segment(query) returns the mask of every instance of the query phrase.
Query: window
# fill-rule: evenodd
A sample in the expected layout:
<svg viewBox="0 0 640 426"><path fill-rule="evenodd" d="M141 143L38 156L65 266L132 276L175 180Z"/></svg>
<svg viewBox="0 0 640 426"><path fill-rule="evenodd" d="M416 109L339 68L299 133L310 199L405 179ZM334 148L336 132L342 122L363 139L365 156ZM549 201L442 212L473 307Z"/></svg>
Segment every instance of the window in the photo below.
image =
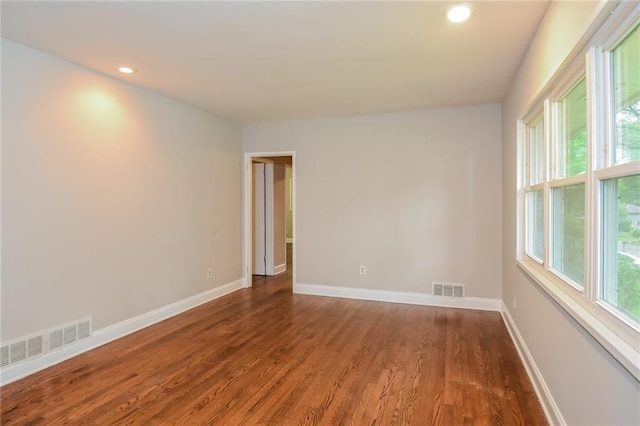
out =
<svg viewBox="0 0 640 426"><path fill-rule="evenodd" d="M603 187L603 260L602 291L600 297L609 304L635 322L640 322L640 224L638 220L640 213L640 175L633 175L620 178L604 180Z"/></svg>
<svg viewBox="0 0 640 426"><path fill-rule="evenodd" d="M583 288L585 263L584 261L585 245L585 183L575 184L553 189L551 193L553 221L551 228L552 240L551 253L551 267L571 284L579 288Z"/></svg>
<svg viewBox="0 0 640 426"><path fill-rule="evenodd" d="M587 169L587 115L586 92L586 79L583 77L556 105L558 116L557 124L558 128L556 159L556 178L563 178L585 173Z"/></svg>
<svg viewBox="0 0 640 426"><path fill-rule="evenodd" d="M640 160L640 27L636 27L612 52L613 85L615 120L615 141L614 160L615 164L625 163Z"/></svg>
<svg viewBox="0 0 640 426"><path fill-rule="evenodd" d="M544 121L542 117L537 117L532 124L527 126L528 140L528 170L526 202L525 214L527 227L526 232L526 253L533 257L539 262L543 262L544 248L544 207L543 186L545 169L544 164Z"/></svg>
<svg viewBox="0 0 640 426"><path fill-rule="evenodd" d="M550 268L570 284L580 289L584 287L585 263L585 200L587 161L587 127L586 78L581 75L577 83L551 107L555 110L555 133L549 143L552 147L554 175L550 192L551 210Z"/></svg>
<svg viewBox="0 0 640 426"><path fill-rule="evenodd" d="M534 102L534 108L522 118L520 170L522 174L520 227L523 243L518 254L519 265L613 354L640 380L640 366L636 363L640 354L640 4L622 3L579 55L553 77Z"/></svg>
<svg viewBox="0 0 640 426"><path fill-rule="evenodd" d="M601 210L602 252L600 261L602 265L598 299L604 301L618 313L636 325L640 325L640 227L637 219L640 208L640 110L640 24L638 24L608 53L612 70L610 79L613 117L613 147L610 158L604 157L603 166L598 171L600 176Z"/></svg>
<svg viewBox="0 0 640 426"><path fill-rule="evenodd" d="M541 183L544 181L544 120L540 117L535 124L531 125L529 133L529 156L530 160L529 165L529 184L533 185Z"/></svg>
<svg viewBox="0 0 640 426"><path fill-rule="evenodd" d="M527 236L526 234L527 245L526 252L540 262L542 262L544 251L544 203L543 190L538 190L527 193L526 202L526 210Z"/></svg>

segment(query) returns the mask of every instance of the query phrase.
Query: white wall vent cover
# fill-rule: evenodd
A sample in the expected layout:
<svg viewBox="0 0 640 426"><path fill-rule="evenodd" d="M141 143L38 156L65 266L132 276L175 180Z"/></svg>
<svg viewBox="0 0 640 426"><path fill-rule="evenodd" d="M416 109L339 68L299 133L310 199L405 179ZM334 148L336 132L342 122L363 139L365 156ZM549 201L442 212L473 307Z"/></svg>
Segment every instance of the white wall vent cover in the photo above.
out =
<svg viewBox="0 0 640 426"><path fill-rule="evenodd" d="M92 319L88 317L73 323L66 324L62 326L8 342L4 343L0 346L0 368L10 367L14 364L18 363L39 357L48 352L64 348L86 338L90 337L92 332Z"/></svg>
<svg viewBox="0 0 640 426"><path fill-rule="evenodd" d="M10 363L15 363L26 359L26 340L22 340L12 343L10 346Z"/></svg>
<svg viewBox="0 0 640 426"><path fill-rule="evenodd" d="M459 298L464 298L465 290L464 284L454 284L433 282L433 295L436 296L452 297Z"/></svg>
<svg viewBox="0 0 640 426"><path fill-rule="evenodd" d="M9 364L9 345L5 345L0 348L0 367L4 367Z"/></svg>
<svg viewBox="0 0 640 426"><path fill-rule="evenodd" d="M27 358L35 357L44 354L44 340L42 335L38 335L27 339Z"/></svg>
<svg viewBox="0 0 640 426"><path fill-rule="evenodd" d="M65 327L64 330L64 345L67 345L76 341L77 339L77 325L73 324L75 325Z"/></svg>
<svg viewBox="0 0 640 426"><path fill-rule="evenodd" d="M77 336L78 340L81 340L90 337L91 333L91 319L87 319L77 323Z"/></svg>
<svg viewBox="0 0 640 426"><path fill-rule="evenodd" d="M54 330L49 332L49 340L48 338L49 344L49 350L55 350L61 348L63 345L63 330Z"/></svg>
<svg viewBox="0 0 640 426"><path fill-rule="evenodd" d="M39 333L39 334L17 339L3 344L0 348L0 368L2 368L34 358L41 356L44 352L44 338L43 333Z"/></svg>
<svg viewBox="0 0 640 426"><path fill-rule="evenodd" d="M48 331L48 350L51 351L61 349L91 336L91 318L85 318L76 322L63 325L55 328Z"/></svg>

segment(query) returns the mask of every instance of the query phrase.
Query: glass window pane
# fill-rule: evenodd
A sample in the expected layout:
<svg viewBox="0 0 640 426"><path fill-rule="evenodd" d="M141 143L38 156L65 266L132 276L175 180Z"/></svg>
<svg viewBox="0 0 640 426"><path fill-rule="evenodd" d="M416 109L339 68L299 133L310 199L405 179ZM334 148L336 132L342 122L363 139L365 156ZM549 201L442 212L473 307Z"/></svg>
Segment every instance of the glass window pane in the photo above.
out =
<svg viewBox="0 0 640 426"><path fill-rule="evenodd" d="M583 78L558 104L559 118L558 122L559 130L558 146L556 148L557 161L556 162L556 178L562 178L572 176L586 172L587 162L587 116L586 93L586 80Z"/></svg>
<svg viewBox="0 0 640 426"><path fill-rule="evenodd" d="M532 185L543 182L544 162L544 123L542 119L530 127L529 132L529 162L530 166L529 173L529 184Z"/></svg>
<svg viewBox="0 0 640 426"><path fill-rule="evenodd" d="M526 240L525 242L526 252L542 261L544 254L544 211L543 190L528 192L526 195Z"/></svg>
<svg viewBox="0 0 640 426"><path fill-rule="evenodd" d="M603 232L603 270L601 292L601 298L634 320L640 323L640 175L634 175L615 179L610 179L603 182L602 228Z"/></svg>
<svg viewBox="0 0 640 426"><path fill-rule="evenodd" d="M615 114L615 138L614 163L619 164L640 160L640 26L638 26L612 51L613 73L613 83Z"/></svg>
<svg viewBox="0 0 640 426"><path fill-rule="evenodd" d="M585 184L577 184L554 189L552 193L552 234L551 238L552 250L551 266L557 271L568 278L581 288L583 287L584 277L585 223Z"/></svg>

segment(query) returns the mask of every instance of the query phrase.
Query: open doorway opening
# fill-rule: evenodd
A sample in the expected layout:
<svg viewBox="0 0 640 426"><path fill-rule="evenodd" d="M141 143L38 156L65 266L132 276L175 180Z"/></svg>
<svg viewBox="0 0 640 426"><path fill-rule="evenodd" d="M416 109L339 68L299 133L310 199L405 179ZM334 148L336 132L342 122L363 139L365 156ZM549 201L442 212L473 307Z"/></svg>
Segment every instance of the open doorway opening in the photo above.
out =
<svg viewBox="0 0 640 426"><path fill-rule="evenodd" d="M244 253L245 286L249 287L256 283L269 281L260 278L279 276L288 277L295 283L295 154L290 151L285 153L245 153L244 188L245 213L244 218Z"/></svg>

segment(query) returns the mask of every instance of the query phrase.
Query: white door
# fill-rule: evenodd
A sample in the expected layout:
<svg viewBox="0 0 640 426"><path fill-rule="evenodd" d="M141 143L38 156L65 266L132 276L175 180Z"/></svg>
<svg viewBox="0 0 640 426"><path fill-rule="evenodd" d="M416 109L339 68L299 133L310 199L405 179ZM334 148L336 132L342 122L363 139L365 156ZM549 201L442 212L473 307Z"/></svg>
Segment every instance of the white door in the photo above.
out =
<svg viewBox="0 0 640 426"><path fill-rule="evenodd" d="M273 168L273 164L253 163L253 170L253 271L253 275L274 275L273 256Z"/></svg>

